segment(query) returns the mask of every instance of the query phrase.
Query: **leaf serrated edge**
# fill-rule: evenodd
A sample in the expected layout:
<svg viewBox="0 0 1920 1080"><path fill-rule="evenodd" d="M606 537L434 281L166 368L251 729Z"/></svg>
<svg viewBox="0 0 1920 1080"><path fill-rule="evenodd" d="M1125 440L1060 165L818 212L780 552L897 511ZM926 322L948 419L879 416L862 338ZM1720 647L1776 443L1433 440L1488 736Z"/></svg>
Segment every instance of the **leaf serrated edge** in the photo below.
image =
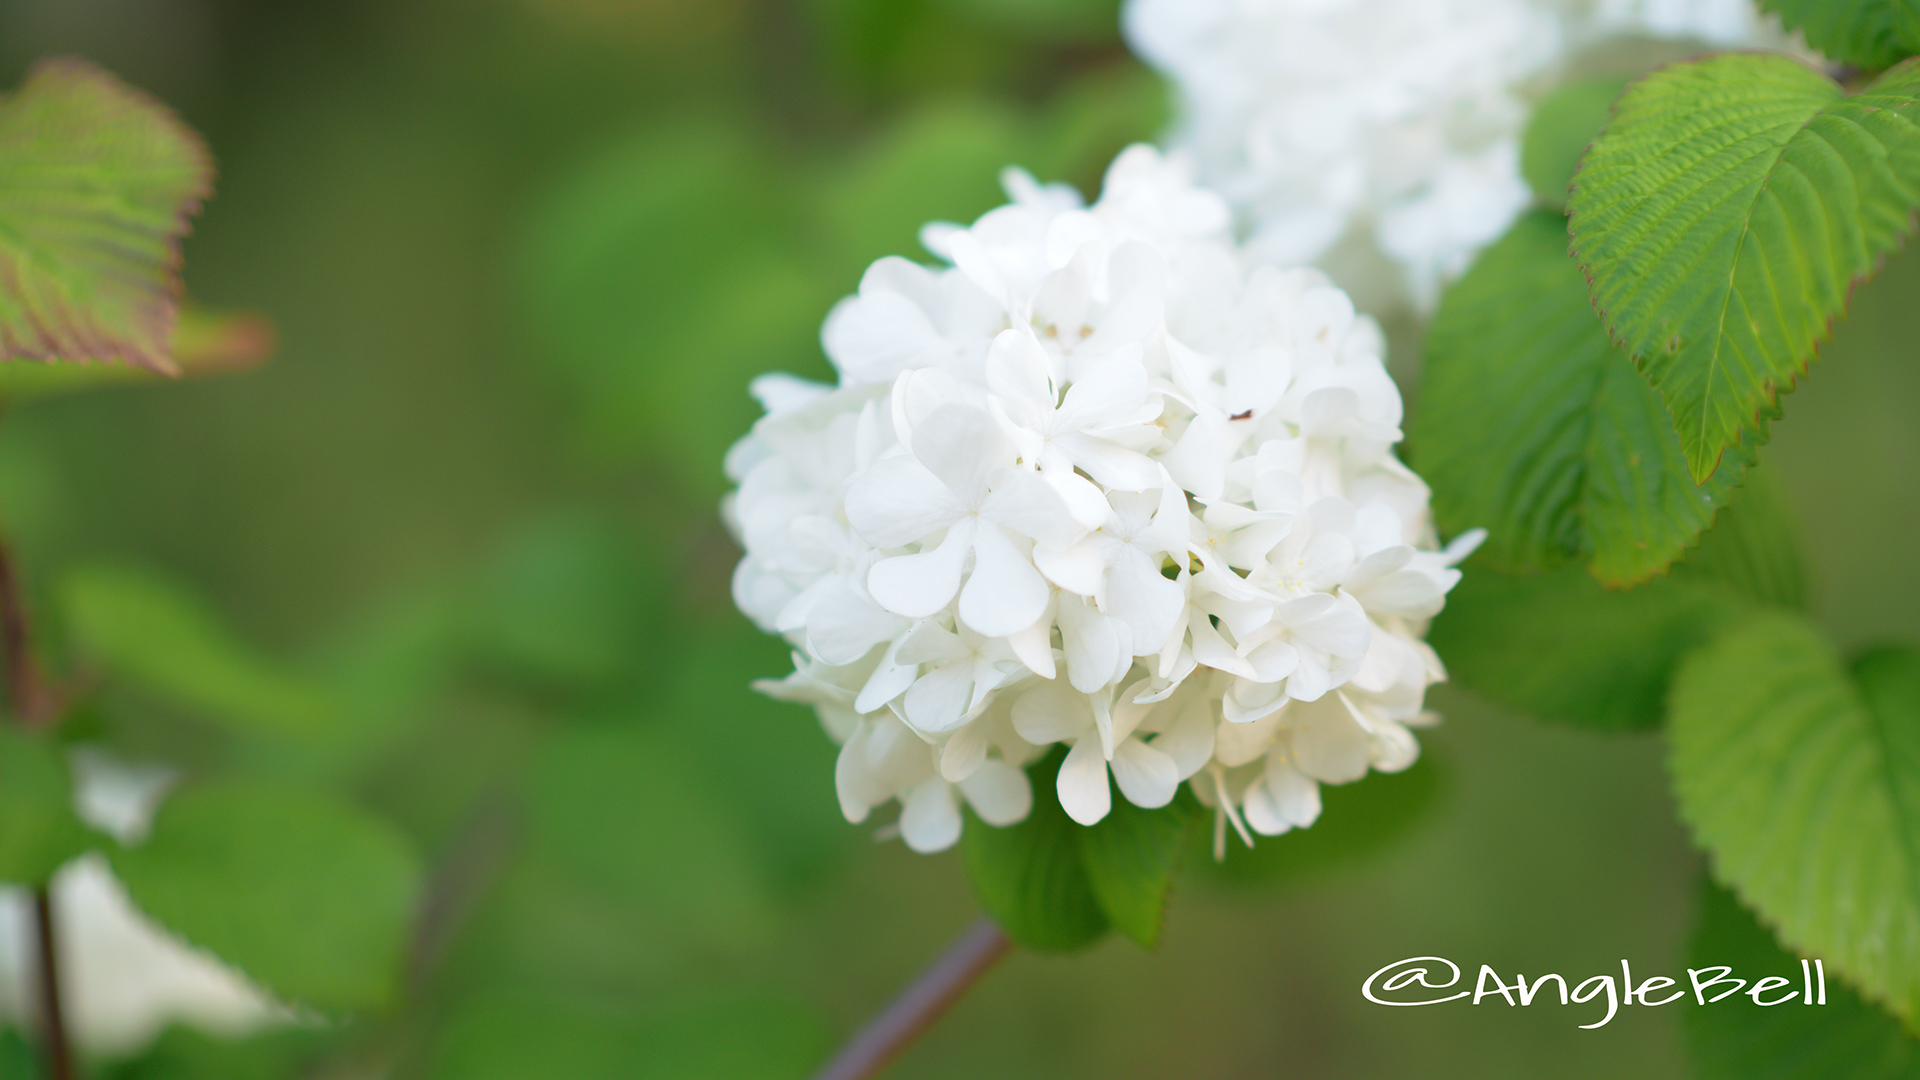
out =
<svg viewBox="0 0 1920 1080"><path fill-rule="evenodd" d="M212 194L218 166L203 138L168 105L89 60L76 56L55 56L35 62L22 86L4 98L12 101L40 78L88 82L103 89L126 107L147 112L186 149L196 168L193 189L174 206L172 227L167 232L162 263L164 300L143 325L160 344L157 354L138 349L138 343L106 340L97 345L99 356L65 357L50 348L31 349L16 345L0 362L22 359L51 363L85 364L97 360L105 362L116 356L130 365L175 378L182 370L166 351L185 295L181 271L184 264L183 242L192 231L192 221ZM35 327L44 342L52 339L43 327Z"/></svg>
<svg viewBox="0 0 1920 1080"><path fill-rule="evenodd" d="M1854 291L1860 285L1878 276L1888 258L1901 251L1920 228L1920 205L1908 212L1906 226L1886 249L1875 256L1871 267L1845 282L1843 301L1838 311L1828 314L1820 331L1814 335L1808 354L1782 383L1769 378L1763 387L1765 400L1755 407L1753 420L1742 431L1764 429L1763 421L1779 420L1783 414L1778 398L1791 393L1820 357L1822 346L1831 343L1834 324L1851 309ZM1588 286L1589 299L1609 339L1626 354L1637 371L1647 378L1645 358L1625 346L1615 333L1608 311L1600 305L1592 271L1578 244L1578 230L1574 227L1573 201L1580 177L1587 167L1588 155L1584 151L1568 184L1565 215L1568 219L1569 251ZM1665 63L1628 83L1609 110L1609 118L1587 150L1609 133L1617 116L1620 102L1654 76L1685 66L1700 65L1724 55L1781 56L1785 54L1753 49L1721 52ZM1687 453L1689 469L1699 487L1716 473L1727 450L1738 442L1722 445L1703 474L1695 466L1692 453ZM1825 72L1791 56L1785 57L1816 72L1841 91L1843 102L1857 96ZM1920 55L1903 60L1880 73L1864 90L1903 67L1920 67ZM1661 394L1662 405L1672 418L1672 408ZM1678 417L1674 417L1674 430L1680 432ZM1689 449L1682 434L1683 453ZM1770 442L1770 433L1759 444Z"/></svg>

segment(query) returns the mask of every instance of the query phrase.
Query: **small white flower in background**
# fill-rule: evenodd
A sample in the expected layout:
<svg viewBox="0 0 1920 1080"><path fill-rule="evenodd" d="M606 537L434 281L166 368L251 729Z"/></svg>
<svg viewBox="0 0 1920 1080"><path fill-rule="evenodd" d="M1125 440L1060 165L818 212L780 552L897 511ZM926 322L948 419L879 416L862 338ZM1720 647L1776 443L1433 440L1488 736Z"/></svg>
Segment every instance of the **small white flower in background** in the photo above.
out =
<svg viewBox="0 0 1920 1080"><path fill-rule="evenodd" d="M171 1024L184 1023L218 1035L238 1036L293 1016L234 971L155 924L135 907L103 856L90 852L57 871L51 888L62 957L67 1018L74 1041L94 1055L112 1057L138 1052ZM175 775L171 770L128 766L94 752L75 753L76 810L85 822L125 843L138 843ZM32 1007L23 995L35 969L31 899L22 889L0 889L0 1016L31 1024Z"/></svg>
<svg viewBox="0 0 1920 1080"><path fill-rule="evenodd" d="M1218 189L1238 213L1254 256L1279 266L1318 264L1378 310L1406 303L1430 311L1443 282L1463 271L1479 249L1499 236L1533 198L1519 172L1519 141L1533 101L1547 91L1569 58L1612 37L1658 37L1720 46L1782 47L1786 37L1747 0L1129 0L1122 21L1132 49L1176 84L1181 112L1174 144L1196 155L1202 181Z"/></svg>
<svg viewBox="0 0 1920 1080"><path fill-rule="evenodd" d="M882 258L826 320L822 342L840 377L837 388L769 374L752 385L768 413L730 453L726 518L746 551L733 581L739 607L795 647L793 674L757 685L774 697L813 705L841 749L835 784L850 822L898 800L900 836L917 851L943 850L960 837L963 804L994 826L1025 819L1036 798L1055 798L1073 820L1092 825L1111 811L1112 788L1139 807L1164 807L1186 782L1245 837L1310 825L1319 812L1319 786L1412 764L1425 689L1445 673L1421 636L1478 536L1436 549L1423 482L1395 458L1402 402L1382 363L1383 336L1320 272L1255 265L1230 239L1227 204L1194 182L1189 161L1136 145L1115 160L1096 204L1012 170L1002 179L1013 201L969 226L929 225L922 237L950 266ZM1033 793L1023 768L1058 743L1068 749L1051 792Z"/></svg>

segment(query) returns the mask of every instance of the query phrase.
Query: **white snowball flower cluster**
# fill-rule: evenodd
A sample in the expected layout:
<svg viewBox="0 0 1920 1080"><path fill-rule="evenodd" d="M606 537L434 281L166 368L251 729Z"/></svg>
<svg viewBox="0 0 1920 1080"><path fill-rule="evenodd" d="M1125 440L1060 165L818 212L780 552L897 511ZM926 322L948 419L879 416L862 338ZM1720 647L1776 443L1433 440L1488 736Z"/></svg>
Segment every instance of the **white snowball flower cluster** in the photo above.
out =
<svg viewBox="0 0 1920 1080"><path fill-rule="evenodd" d="M1203 181L1222 192L1243 218L1254 255L1278 265L1320 264L1370 302L1430 309L1444 280L1461 272L1479 249L1499 236L1532 198L1519 169L1519 142L1531 105L1569 55L1611 34L1694 39L1718 46L1783 44L1776 26L1757 17L1750 0L1128 0L1123 24L1133 50L1177 84L1183 111L1175 143L1197 156Z"/></svg>
<svg viewBox="0 0 1920 1080"><path fill-rule="evenodd" d="M901 836L919 852L947 848L961 833L960 800L994 825L1024 819L1034 798L1021 768L1056 743L1068 748L1055 790L1072 819L1091 825L1110 812L1110 780L1136 806L1164 807L1183 781L1217 813L1216 848L1229 821L1244 838L1310 825L1319 813L1319 786L1413 763L1425 688L1444 673L1420 635L1460 573L1451 567L1476 540L1434 551L1426 485L1394 457L1402 402L1382 363L1382 335L1320 272L1255 266L1229 241L1227 204L1194 184L1190 163L1135 145L1113 162L1097 204L1011 169L1003 179L1012 201L967 227L929 226L922 240L951 266L882 258L826 319L822 341L841 378L835 387L769 374L752 386L768 413L730 453L728 519L746 551L733 585L741 609L794 644L795 673L761 689L814 707L841 748L835 780L851 822L897 798Z"/></svg>
<svg viewBox="0 0 1920 1080"><path fill-rule="evenodd" d="M139 912L101 854L89 853L62 867L52 879L51 890L64 969L64 999L75 1042L95 1055L114 1056L140 1051L171 1023L185 1023L220 1035L238 1036L293 1015L219 960L184 943ZM126 844L142 840L154 810L175 777L170 770L128 766L97 754L76 754L76 809L84 820ZM0 1016L27 1024L32 1014L24 992L33 979L34 929L30 896L21 889L0 889Z"/></svg>

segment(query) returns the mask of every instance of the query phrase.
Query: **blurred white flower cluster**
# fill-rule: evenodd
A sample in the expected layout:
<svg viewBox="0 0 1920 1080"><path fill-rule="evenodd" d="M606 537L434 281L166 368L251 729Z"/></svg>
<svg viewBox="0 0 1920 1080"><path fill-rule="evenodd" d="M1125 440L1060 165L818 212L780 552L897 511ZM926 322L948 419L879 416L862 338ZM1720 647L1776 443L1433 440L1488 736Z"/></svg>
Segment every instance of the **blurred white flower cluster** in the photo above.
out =
<svg viewBox="0 0 1920 1080"><path fill-rule="evenodd" d="M1022 767L1055 743L1069 747L1054 787L1071 818L1090 825L1110 812L1110 783L1138 807L1166 806L1183 781L1216 813L1216 850L1229 823L1246 839L1312 824L1320 810L1318 787L1412 764L1424 692L1444 671L1421 637L1475 538L1435 551L1425 484L1393 456L1403 406L1382 362L1383 336L1320 272L1254 266L1229 239L1227 204L1194 184L1190 162L1135 145L1113 162L1097 204L1011 169L1003 179L1012 201L967 227L929 225L922 241L950 267L882 258L827 318L822 334L839 386L765 375L752 387L768 413L730 453L727 516L746 552L733 581L739 607L794 645L795 673L761 689L814 707L841 748L835 780L851 822L898 798L901 836L917 851L943 850L961 834L960 799L994 825L1024 819L1034 799Z"/></svg>
<svg viewBox="0 0 1920 1080"><path fill-rule="evenodd" d="M1177 85L1181 114L1173 143L1197 156L1201 180L1220 191L1240 215L1254 256L1280 266L1319 264L1372 304L1431 308L1444 281L1462 271L1479 249L1499 236L1532 198L1519 170L1519 142L1531 105L1569 56L1612 35L1686 39L1718 46L1784 44L1775 25L1758 17L1751 0L1128 0L1123 25L1133 49Z"/></svg>
<svg viewBox="0 0 1920 1080"><path fill-rule="evenodd" d="M90 1053L109 1057L134 1052L148 1045L168 1024L183 1023L222 1035L237 1036L292 1016L239 974L155 924L136 908L103 856L90 852L57 871L51 885L69 1023L76 1042ZM75 755L76 810L84 820L123 843L136 843L145 836L150 818L175 776L169 769L131 767L98 754L83 752ZM32 899L24 889L0 889L0 1018L35 1024L23 992L35 976Z"/></svg>

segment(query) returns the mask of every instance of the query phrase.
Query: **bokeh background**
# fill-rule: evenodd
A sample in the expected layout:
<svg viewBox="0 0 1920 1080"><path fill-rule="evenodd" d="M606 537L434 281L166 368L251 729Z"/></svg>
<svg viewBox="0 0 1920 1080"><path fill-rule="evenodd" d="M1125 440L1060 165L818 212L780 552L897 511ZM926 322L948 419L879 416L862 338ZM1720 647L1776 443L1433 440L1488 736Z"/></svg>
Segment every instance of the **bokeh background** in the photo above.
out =
<svg viewBox="0 0 1920 1080"><path fill-rule="evenodd" d="M173 104L213 145L219 188L186 247L189 292L203 305L264 312L279 326L279 354L258 373L34 402L0 424L0 518L43 599L79 565L129 563L198 591L245 639L356 703L357 730L283 766L328 775L403 828L431 867L431 899L403 1001L386 1015L227 1042L176 1029L140 1057L104 1065L113 1077L744 1078L803 1076L976 916L957 855L920 857L840 819L831 785L834 749L806 710L757 698L747 681L787 670L786 652L733 611L726 585L736 552L717 519L722 453L756 415L744 383L763 369L826 377L817 325L874 257L917 252L922 221L967 220L1000 201L995 174L1011 162L1092 191L1110 155L1168 122L1166 91L1123 50L1112 0L7 0L0 4L0 84L45 54L84 54ZM1212 867L1195 851L1156 953L1116 939L1076 958L1015 954L901 1061L896 1077L1682 1077L1678 1009L1631 1010L1594 1032L1588 1007L1379 1009L1360 998L1361 980L1390 960L1433 953L1504 972L1680 974L1702 874L1667 797L1658 736L1603 737L1544 726L1443 686L1431 698L1446 717L1414 771L1333 791L1323 823ZM1920 255L1894 258L1790 406L1763 460L1784 482L1813 565L1819 619L1847 645L1920 634L1920 363ZM105 700L92 723L119 754L209 771L250 752L196 718L134 698ZM1393 361L1417 409L1418 335L1400 326Z"/></svg>

